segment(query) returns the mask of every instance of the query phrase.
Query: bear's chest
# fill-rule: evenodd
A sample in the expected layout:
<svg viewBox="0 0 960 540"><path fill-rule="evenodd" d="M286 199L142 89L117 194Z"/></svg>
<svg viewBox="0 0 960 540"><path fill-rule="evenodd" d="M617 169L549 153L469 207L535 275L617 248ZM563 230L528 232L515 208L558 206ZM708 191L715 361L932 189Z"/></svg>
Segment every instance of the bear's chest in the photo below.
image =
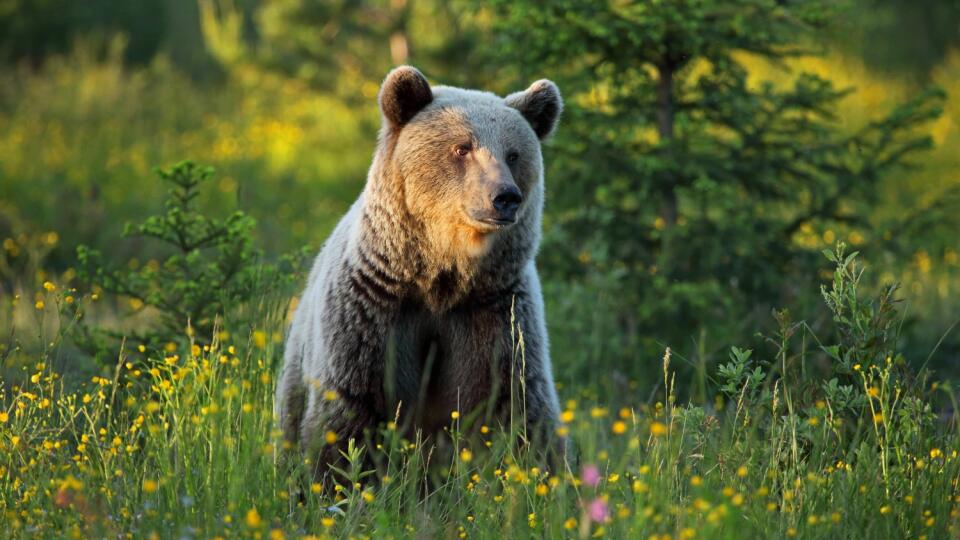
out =
<svg viewBox="0 0 960 540"><path fill-rule="evenodd" d="M453 306L463 300L472 278L472 274L465 268L456 266L441 270L424 279L419 285L419 291L420 301L433 313L440 313L447 312Z"/></svg>
<svg viewBox="0 0 960 540"><path fill-rule="evenodd" d="M387 354L384 382L391 414L398 413L407 428L419 429L428 434L438 431L450 424L452 411L464 412L475 406L476 395L487 395L483 386L488 377L476 375L482 368L473 364L477 355L464 355L463 336L456 325L451 325L448 320L438 320L426 311L408 310L393 330Z"/></svg>

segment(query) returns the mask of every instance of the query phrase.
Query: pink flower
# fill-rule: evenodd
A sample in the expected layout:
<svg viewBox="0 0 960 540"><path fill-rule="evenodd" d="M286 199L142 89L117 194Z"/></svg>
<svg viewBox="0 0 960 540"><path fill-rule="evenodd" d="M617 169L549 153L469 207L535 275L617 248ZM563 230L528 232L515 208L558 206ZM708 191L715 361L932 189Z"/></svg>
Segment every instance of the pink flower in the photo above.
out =
<svg viewBox="0 0 960 540"><path fill-rule="evenodd" d="M589 517L592 521L601 523L606 521L609 517L609 509L606 501L601 498L596 498L588 504L587 511Z"/></svg>
<svg viewBox="0 0 960 540"><path fill-rule="evenodd" d="M592 464L588 464L583 467L581 475L581 479L582 483L590 487L595 487L599 484L600 478L600 474L598 468Z"/></svg>

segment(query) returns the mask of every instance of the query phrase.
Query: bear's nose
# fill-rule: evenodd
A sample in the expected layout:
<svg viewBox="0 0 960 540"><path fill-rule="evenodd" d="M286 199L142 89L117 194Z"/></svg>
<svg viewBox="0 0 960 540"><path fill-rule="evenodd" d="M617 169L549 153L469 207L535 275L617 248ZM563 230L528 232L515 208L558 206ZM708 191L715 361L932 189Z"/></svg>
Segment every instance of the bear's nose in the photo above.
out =
<svg viewBox="0 0 960 540"><path fill-rule="evenodd" d="M493 206L501 219L505 219L512 220L517 210L523 199L522 195L517 187L511 185L500 191L493 199Z"/></svg>

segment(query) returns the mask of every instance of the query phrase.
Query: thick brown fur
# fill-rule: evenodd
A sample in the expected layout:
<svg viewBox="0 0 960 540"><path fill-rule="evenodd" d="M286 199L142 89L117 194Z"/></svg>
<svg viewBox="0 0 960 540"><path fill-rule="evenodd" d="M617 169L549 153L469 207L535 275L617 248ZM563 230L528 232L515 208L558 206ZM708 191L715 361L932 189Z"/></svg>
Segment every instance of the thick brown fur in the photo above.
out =
<svg viewBox="0 0 960 540"><path fill-rule="evenodd" d="M551 370L541 290L533 260L539 245L544 182L540 142L553 131L563 106L556 85L544 80L504 99L489 93L441 86L431 87L417 69L404 66L391 71L379 93L383 125L364 191L333 232L317 258L292 322L276 396L276 411L285 440L305 453L322 478L349 439L363 440L365 431L393 418L399 408L402 426L429 436L449 424L451 411L486 422L506 424L519 412L528 433L544 442L557 422L558 406ZM491 201L506 189L518 190L522 198L512 223L487 219L497 213ZM324 442L326 432L336 433L338 444Z"/></svg>

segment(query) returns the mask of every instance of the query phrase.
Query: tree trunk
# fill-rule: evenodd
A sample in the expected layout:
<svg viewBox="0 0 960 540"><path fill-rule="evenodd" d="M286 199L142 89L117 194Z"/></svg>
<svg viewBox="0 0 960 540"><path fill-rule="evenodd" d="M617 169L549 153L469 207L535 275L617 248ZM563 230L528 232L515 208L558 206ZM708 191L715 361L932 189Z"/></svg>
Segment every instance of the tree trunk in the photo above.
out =
<svg viewBox="0 0 960 540"><path fill-rule="evenodd" d="M168 29L165 46L174 64L190 75L192 79L206 82L216 79L222 75L220 66L207 50L203 35L200 16L200 8L197 2L183 2L179 0L163 0L164 13L166 25Z"/></svg>

